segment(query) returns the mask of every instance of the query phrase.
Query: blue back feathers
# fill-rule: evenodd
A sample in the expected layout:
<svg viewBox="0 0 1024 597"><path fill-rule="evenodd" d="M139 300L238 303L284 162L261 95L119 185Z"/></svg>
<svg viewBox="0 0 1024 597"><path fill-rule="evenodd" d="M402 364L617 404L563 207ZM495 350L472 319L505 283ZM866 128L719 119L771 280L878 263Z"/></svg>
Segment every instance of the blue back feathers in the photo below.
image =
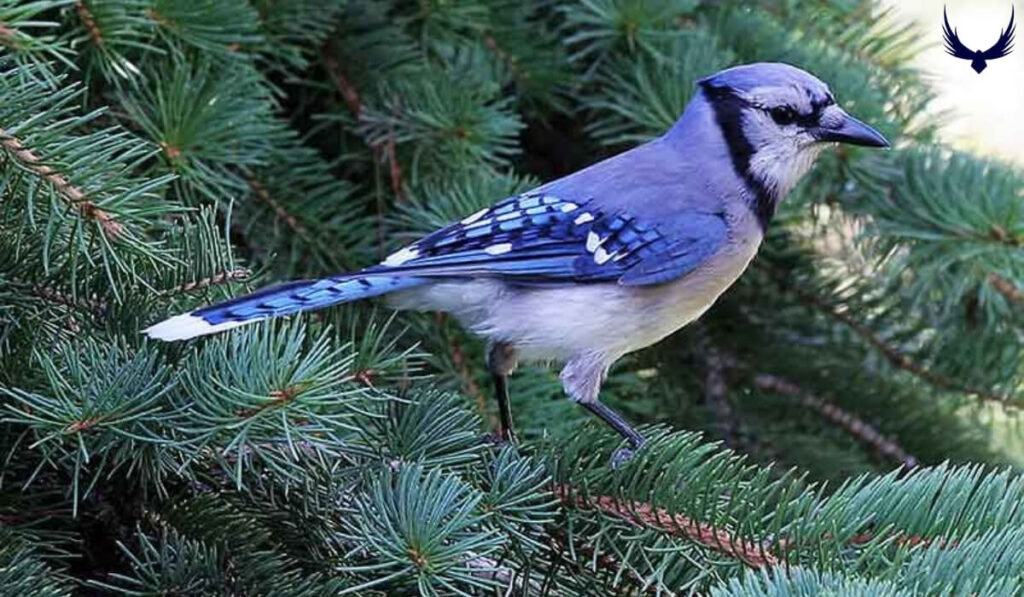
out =
<svg viewBox="0 0 1024 597"><path fill-rule="evenodd" d="M721 214L693 213L682 226L677 224L670 239L660 232L655 224L642 222L627 213L605 213L586 202L579 203L540 193L528 193L506 200L429 235L390 256L385 262L360 272L315 280L302 280L271 287L190 313L213 326L307 311L411 288L440 279L485 277L498 278L512 284L527 286L611 282L629 285L658 284L686 274L711 256L728 234Z"/></svg>
<svg viewBox="0 0 1024 597"><path fill-rule="evenodd" d="M498 277L512 284L535 285L604 282L617 282L628 285L656 284L687 273L708 258L727 236L726 225L720 213L709 214L697 212L689 215L685 224L676 226L671 238L665 236L653 222L644 222L622 211L606 213L590 201L576 202L541 193L526 193L497 204L413 243L382 264L366 271L395 273L400 272L429 277Z"/></svg>

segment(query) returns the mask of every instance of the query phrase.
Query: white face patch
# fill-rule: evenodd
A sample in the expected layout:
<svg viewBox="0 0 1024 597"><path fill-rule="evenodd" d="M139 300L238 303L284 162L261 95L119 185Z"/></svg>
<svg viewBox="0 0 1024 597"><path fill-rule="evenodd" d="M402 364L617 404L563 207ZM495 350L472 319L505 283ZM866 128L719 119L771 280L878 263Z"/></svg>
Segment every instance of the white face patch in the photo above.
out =
<svg viewBox="0 0 1024 597"><path fill-rule="evenodd" d="M468 225L478 220L491 210L488 208L484 208L467 217L459 222L464 225Z"/></svg>
<svg viewBox="0 0 1024 597"><path fill-rule="evenodd" d="M507 253L511 251L512 247L512 243L500 243L489 246L484 249L484 252L491 255L499 255Z"/></svg>
<svg viewBox="0 0 1024 597"><path fill-rule="evenodd" d="M760 109L752 108L744 111L742 125L744 135L754 150L750 158L749 167L750 174L761 183L772 196L779 199L787 195L811 167L825 145L813 138L809 132L796 123L781 125L775 122L769 113Z"/></svg>
<svg viewBox="0 0 1024 597"><path fill-rule="evenodd" d="M763 148L755 152L750 161L750 172L757 179L777 198L781 198L788 194L813 165L817 157L825 147L823 143L777 143Z"/></svg>
<svg viewBox="0 0 1024 597"><path fill-rule="evenodd" d="M416 258L419 254L417 249L413 246L408 246L388 256L381 264L388 267L396 267Z"/></svg>

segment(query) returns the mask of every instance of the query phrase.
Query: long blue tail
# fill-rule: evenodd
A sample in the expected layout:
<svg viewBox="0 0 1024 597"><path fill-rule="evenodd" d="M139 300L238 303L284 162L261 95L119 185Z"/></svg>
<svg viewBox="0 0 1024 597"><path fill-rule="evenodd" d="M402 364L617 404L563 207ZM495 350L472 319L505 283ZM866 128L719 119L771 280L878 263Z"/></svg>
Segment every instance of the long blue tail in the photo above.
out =
<svg viewBox="0 0 1024 597"><path fill-rule="evenodd" d="M380 295L424 284L429 278L411 276L356 273L315 280L299 280L265 288L250 294L170 318L142 331L150 337L166 341L181 340L219 332L267 318L312 310Z"/></svg>

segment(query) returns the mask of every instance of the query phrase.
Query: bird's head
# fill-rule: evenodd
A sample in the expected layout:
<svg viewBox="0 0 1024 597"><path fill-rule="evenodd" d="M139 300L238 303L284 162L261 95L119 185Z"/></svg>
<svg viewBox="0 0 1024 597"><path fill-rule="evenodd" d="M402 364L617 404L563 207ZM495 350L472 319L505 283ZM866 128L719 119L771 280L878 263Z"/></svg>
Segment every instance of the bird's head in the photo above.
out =
<svg viewBox="0 0 1024 597"><path fill-rule="evenodd" d="M711 105L715 119L724 137L737 173L770 197L773 203L784 197L808 170L822 149L835 142L872 147L885 147L889 145L884 137L872 128L846 113L836 102L826 84L803 70L782 63L758 63L730 68L701 80L699 84L705 100Z"/></svg>

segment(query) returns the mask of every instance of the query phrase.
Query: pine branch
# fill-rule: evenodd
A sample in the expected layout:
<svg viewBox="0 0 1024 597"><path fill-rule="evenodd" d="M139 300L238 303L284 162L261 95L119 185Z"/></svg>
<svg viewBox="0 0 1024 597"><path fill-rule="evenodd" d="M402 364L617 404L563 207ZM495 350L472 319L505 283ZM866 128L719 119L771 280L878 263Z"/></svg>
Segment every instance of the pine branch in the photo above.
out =
<svg viewBox="0 0 1024 597"><path fill-rule="evenodd" d="M286 210L283 205L270 195L265 186L255 179L250 178L248 182L256 198L270 206L274 213L292 229L296 233L309 242L314 242L308 229L293 215Z"/></svg>
<svg viewBox="0 0 1024 597"><path fill-rule="evenodd" d="M322 54L323 62L326 70L337 90L344 100L353 117L358 121L362 113L362 101L359 93L329 50L329 43L323 47ZM392 190L398 200L405 199L405 194L401 166L396 157L396 148L394 132L392 128L384 141L370 144L375 156L380 159L382 155L386 158L389 168L389 176Z"/></svg>
<svg viewBox="0 0 1024 597"><path fill-rule="evenodd" d="M95 18L83 0L77 0L75 3L76 11L84 27L85 27L94 43L100 46L104 45L104 38L102 32L98 26Z"/></svg>
<svg viewBox="0 0 1024 597"><path fill-rule="evenodd" d="M252 272L244 267L222 272L200 280L189 282L170 288L160 291L160 296L169 297L181 294L188 293L214 286L220 285L232 282L239 282L248 280L252 276Z"/></svg>
<svg viewBox="0 0 1024 597"><path fill-rule="evenodd" d="M464 391L473 399L478 415L487 420L490 429L499 429L499 423L496 416L489 412L486 396L477 383L473 376L461 345L454 337L450 342L451 350L451 359L461 381ZM442 324L448 320L445 316L441 314Z"/></svg>
<svg viewBox="0 0 1024 597"><path fill-rule="evenodd" d="M753 568L761 568L778 565L780 561L778 557L764 547L751 541L736 537L727 529L717 528L710 524L693 520L682 514L674 514L646 503L635 501L624 501L612 496L586 496L577 489L566 485L556 485L550 489L564 504L575 507L598 510L604 513L621 519L638 528L655 528L672 535L686 538L715 551L737 559Z"/></svg>
<svg viewBox="0 0 1024 597"><path fill-rule="evenodd" d="M4 129L0 128L0 143L7 151L15 159L26 169L33 172L52 186L70 207L86 218L97 222L106 235L114 241L123 234L125 230L124 226L115 220L114 216L87 199L86 193L74 185L51 167L45 164L41 158L31 150L26 148L19 139L8 134Z"/></svg>
<svg viewBox="0 0 1024 597"><path fill-rule="evenodd" d="M598 551L590 545L574 545L566 533L554 529L550 534L552 547L556 554L564 558L568 552L570 561L585 572L589 572L589 568L584 568L582 561L589 561L600 570L610 572L614 578L624 571L623 564L613 555ZM648 584L640 573L631 567L625 567L625 578L634 586L638 587L646 594L660 596L665 595L672 597L678 594L657 584ZM574 553L577 557L572 559Z"/></svg>
<svg viewBox="0 0 1024 597"><path fill-rule="evenodd" d="M322 53L322 58L326 71L354 117L358 118L362 108L361 98L359 93L345 74L338 62L329 50L330 45L328 44L323 46Z"/></svg>
<svg viewBox="0 0 1024 597"><path fill-rule="evenodd" d="M78 299L49 286L34 284L15 279L11 279L12 284L23 286L32 294L47 301L88 313L99 321L107 314L109 306L106 302L96 297L85 299Z"/></svg>
<svg viewBox="0 0 1024 597"><path fill-rule="evenodd" d="M884 458L897 462L907 468L915 468L918 464L917 458L907 452L895 441L887 438L870 425L854 415L845 411L831 402L805 391L791 381L769 374L756 374L753 382L760 390L798 398L803 405L817 412L829 421L843 429Z"/></svg>
<svg viewBox="0 0 1024 597"><path fill-rule="evenodd" d="M926 382L943 389L962 393L985 400L1006 404L1015 403L1012 395L998 394L986 389L971 386L930 370L888 344L870 327L858 321L848 314L826 303L818 296L788 282L777 268L762 261L761 266L782 289L791 291L803 303L816 309L848 327L869 345L874 347L893 365L912 374Z"/></svg>
<svg viewBox="0 0 1024 597"><path fill-rule="evenodd" d="M727 395L729 390L725 376L726 369L733 363L734 359L729 355L724 354L712 341L707 327L699 323L696 330L697 338L697 352L703 360L705 372L704 379L704 396L707 406L726 445L736 448L738 441L738 422Z"/></svg>
<svg viewBox="0 0 1024 597"><path fill-rule="evenodd" d="M1011 281L993 272L988 274L988 281L990 285L1007 299L1011 303L1019 305L1024 305L1024 292L1015 284Z"/></svg>

